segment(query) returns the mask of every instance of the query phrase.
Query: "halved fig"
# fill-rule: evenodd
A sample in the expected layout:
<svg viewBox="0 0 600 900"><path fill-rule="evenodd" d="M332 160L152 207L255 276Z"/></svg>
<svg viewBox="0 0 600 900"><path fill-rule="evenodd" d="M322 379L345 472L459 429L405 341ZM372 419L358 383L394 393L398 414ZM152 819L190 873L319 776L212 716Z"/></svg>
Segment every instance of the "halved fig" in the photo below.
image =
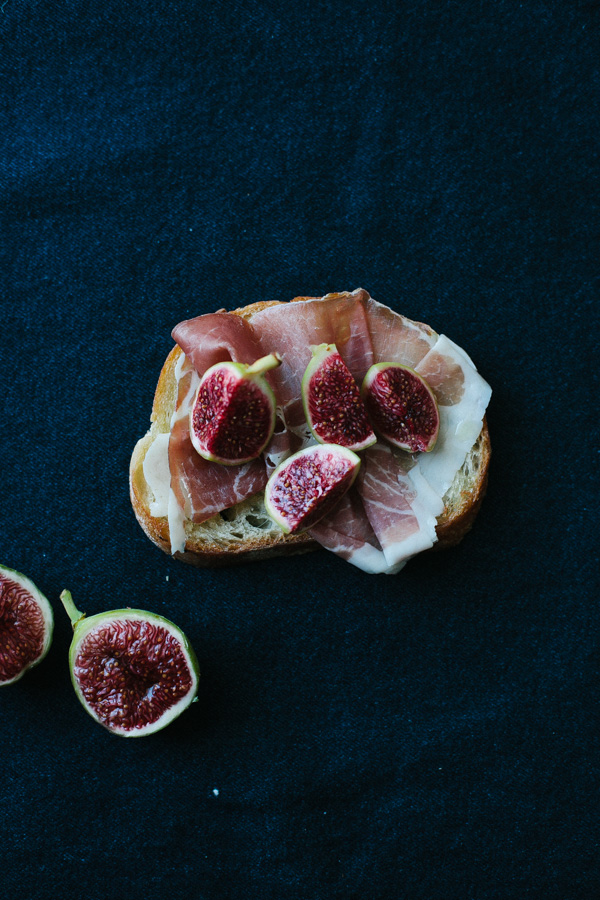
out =
<svg viewBox="0 0 600 900"><path fill-rule="evenodd" d="M262 375L269 370L281 364L281 358L275 354L270 354L250 365L232 362L218 363L207 370L202 377L193 402L189 418L190 437L194 448L205 459L225 465L241 465L258 457L268 444L275 427L276 400L272 390Z"/></svg>
<svg viewBox="0 0 600 900"><path fill-rule="evenodd" d="M313 355L305 371L302 381L302 398L306 419L314 436L319 442L338 444L356 452L362 451L376 442L376 436L369 421L359 388L337 349L336 345L324 343L311 348Z"/></svg>
<svg viewBox="0 0 600 900"><path fill-rule="evenodd" d="M412 369L397 363L381 362L370 367L365 376L361 391L369 417L376 432L391 444L410 452L431 451L435 445L439 433L440 417L435 396L426 381Z"/></svg>
<svg viewBox="0 0 600 900"><path fill-rule="evenodd" d="M52 642L53 624L53 611L48 601L31 580L22 574L4 566L0 566L0 686L10 684L21 678L28 669L38 664L46 655Z"/></svg>
<svg viewBox="0 0 600 900"><path fill-rule="evenodd" d="M333 509L354 482L360 467L360 458L352 451L335 444L316 444L299 451L288 458L273 472L266 486L264 498L266 511L286 534L297 534L308 529Z"/></svg>
<svg viewBox="0 0 600 900"><path fill-rule="evenodd" d="M198 663L194 651L182 631L173 623L163 617L143 610L127 608L113 610L87 618L76 608L69 591L62 591L61 600L72 622L74 633L69 652L69 661L72 681L78 698L88 713L111 732L126 737L144 736L164 728L191 704L196 697L199 675Z"/></svg>

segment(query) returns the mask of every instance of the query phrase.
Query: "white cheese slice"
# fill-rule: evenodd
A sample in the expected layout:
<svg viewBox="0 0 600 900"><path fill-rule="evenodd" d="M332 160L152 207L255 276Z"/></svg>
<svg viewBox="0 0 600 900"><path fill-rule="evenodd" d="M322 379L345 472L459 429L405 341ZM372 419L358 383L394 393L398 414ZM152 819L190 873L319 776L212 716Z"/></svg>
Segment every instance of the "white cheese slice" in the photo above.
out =
<svg viewBox="0 0 600 900"><path fill-rule="evenodd" d="M143 460L143 471L144 477L153 495L154 499L149 504L149 510L151 515L156 518L167 516L170 488L170 473L168 453L169 439L169 433L161 433L154 439Z"/></svg>
<svg viewBox="0 0 600 900"><path fill-rule="evenodd" d="M169 471L169 490L167 512L171 545L171 554L185 551L185 513L179 504L171 485L171 480ZM192 374L189 387L180 405L174 411L171 418L170 426L171 430L176 422L189 415L192 404L200 378L182 352L177 362L175 369L176 391L178 392L181 378L191 370ZM168 465L168 444L167 446L167 467Z"/></svg>
<svg viewBox="0 0 600 900"><path fill-rule="evenodd" d="M452 360L463 371L462 391L458 400L451 405L440 404L440 430L437 442L432 451L420 454L417 464L420 471L434 491L441 497L446 493L481 431L484 415L491 396L491 388L479 374L470 359L464 351L442 334L432 348L415 369L427 379L428 368L432 365L433 355Z"/></svg>

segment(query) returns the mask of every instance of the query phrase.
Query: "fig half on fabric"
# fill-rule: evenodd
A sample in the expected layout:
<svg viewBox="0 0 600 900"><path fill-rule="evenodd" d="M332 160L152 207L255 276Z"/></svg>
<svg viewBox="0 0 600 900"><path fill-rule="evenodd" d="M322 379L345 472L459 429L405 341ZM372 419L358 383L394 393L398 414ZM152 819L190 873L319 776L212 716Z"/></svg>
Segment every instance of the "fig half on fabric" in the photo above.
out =
<svg viewBox="0 0 600 900"><path fill-rule="evenodd" d="M11 684L21 678L27 670L36 665L45 657L51 645L53 630L53 611L47 599L30 579L18 572L0 565L0 686Z"/></svg>
<svg viewBox="0 0 600 900"><path fill-rule="evenodd" d="M196 698L199 675L197 658L187 638L176 625L163 617L143 610L127 608L108 611L88 618L75 607L69 591L62 591L61 600L71 620L74 632L69 654L71 677L77 696L88 713L111 732L126 737L144 736L162 729L183 712Z"/></svg>

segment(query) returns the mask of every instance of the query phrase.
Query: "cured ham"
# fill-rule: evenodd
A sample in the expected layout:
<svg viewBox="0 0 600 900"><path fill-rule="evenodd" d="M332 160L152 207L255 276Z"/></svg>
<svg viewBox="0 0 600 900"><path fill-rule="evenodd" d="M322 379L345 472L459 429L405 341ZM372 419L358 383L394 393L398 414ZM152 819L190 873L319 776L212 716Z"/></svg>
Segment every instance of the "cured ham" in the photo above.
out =
<svg viewBox="0 0 600 900"><path fill-rule="evenodd" d="M311 299L302 302L286 303L266 308L252 316L252 325L260 342L263 354L276 352L282 357L282 365L271 373L273 378L272 382L288 428L293 429L301 428L306 425L301 401L301 383L304 372L311 358L311 346L323 343L335 343L340 354L356 380L359 384L373 360L372 349L364 302L368 296L364 290L345 295L333 295L329 298Z"/></svg>
<svg viewBox="0 0 600 900"><path fill-rule="evenodd" d="M365 308L373 350L374 362L395 362L414 368L436 342L437 336L429 326L410 320L369 297L365 301Z"/></svg>
<svg viewBox="0 0 600 900"><path fill-rule="evenodd" d="M325 548L369 574L379 574L387 572L389 565L368 519L357 487L353 486L331 513L319 521L309 532L312 538Z"/></svg>
<svg viewBox="0 0 600 900"><path fill-rule="evenodd" d="M260 354L254 332L245 320L227 313L216 313L183 322L174 329L173 335L186 355L180 358L177 371L178 394L176 406L172 419L168 451L170 478L169 518L172 548L181 549L185 539L182 524L183 517L197 523L202 522L265 488L268 475L264 460L258 459L241 466L225 466L205 460L193 448L189 434L188 415L199 380L199 375L215 363L227 360L252 363Z"/></svg>
<svg viewBox="0 0 600 900"><path fill-rule="evenodd" d="M437 519L444 507L442 499L428 484L421 474L416 460L410 455L401 451L394 451L387 445L378 443L366 452L364 463L359 474L359 490L368 520L382 548L387 566L385 571L393 573L412 556L432 546L436 539L436 527Z"/></svg>
<svg viewBox="0 0 600 900"><path fill-rule="evenodd" d="M264 488L269 477L263 459L258 459L240 466L225 466L208 461L195 452L191 444L186 416L176 421L171 433L172 437L169 454L174 493L187 518L196 523L202 522L225 509L232 506Z"/></svg>
<svg viewBox="0 0 600 900"><path fill-rule="evenodd" d="M184 542L183 517L198 523L264 489L269 473L290 453L314 441L304 417L301 399L301 380L315 344L334 343L358 384L374 362L397 362L415 369L428 381L438 400L441 420L440 436L433 451L412 456L379 442L362 454L362 469L354 486L333 511L309 531L312 538L337 555L369 573L395 573L413 555L432 546L436 539L436 522L444 507L443 497L480 432L491 391L466 354L446 337L437 335L426 325L411 321L373 300L365 290L269 306L254 314L250 322L230 313L220 312L181 322L172 333L185 354L178 369L178 402L172 419L168 453L171 479L169 518L173 546L180 549ZM282 365L267 375L278 399L278 425L263 459L238 467L226 467L205 461L193 450L187 429L187 416L199 377L210 365L229 359L249 363L273 351L282 357Z"/></svg>
<svg viewBox="0 0 600 900"><path fill-rule="evenodd" d="M244 319L226 312L218 312L197 317L180 323L172 330L172 337L180 347L198 374L203 374L208 368L217 363L229 360L251 364L261 356L260 348L253 327Z"/></svg>

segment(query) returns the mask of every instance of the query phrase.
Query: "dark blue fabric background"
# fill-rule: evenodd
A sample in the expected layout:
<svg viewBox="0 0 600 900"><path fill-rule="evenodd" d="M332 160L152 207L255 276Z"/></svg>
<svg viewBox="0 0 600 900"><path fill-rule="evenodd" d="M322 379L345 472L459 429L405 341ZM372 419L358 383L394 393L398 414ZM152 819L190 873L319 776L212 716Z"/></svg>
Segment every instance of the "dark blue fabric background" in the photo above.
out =
<svg viewBox="0 0 600 900"><path fill-rule="evenodd" d="M597 514L598 406L599 4L595 2L239 2L85 2L5 0L0 7L1 276L0 561L33 577L56 608L55 640L47 661L0 695L0 880L3 896L21 900L65 898L320 900L475 900L591 898L600 895L599 826L600 752ZM417 559L396 577L370 577L325 553L233 569L198 571L174 562L147 542L130 509L127 482L130 451L147 427L155 385L177 321L216 308L359 287L410 317L427 322L465 347L495 390L489 412L494 452L488 495L474 530L455 551ZM66 662L71 627L57 600L65 586L89 613L130 603L174 618L195 645L203 673L199 702L166 731L136 742L113 737L87 717L71 689Z"/></svg>

